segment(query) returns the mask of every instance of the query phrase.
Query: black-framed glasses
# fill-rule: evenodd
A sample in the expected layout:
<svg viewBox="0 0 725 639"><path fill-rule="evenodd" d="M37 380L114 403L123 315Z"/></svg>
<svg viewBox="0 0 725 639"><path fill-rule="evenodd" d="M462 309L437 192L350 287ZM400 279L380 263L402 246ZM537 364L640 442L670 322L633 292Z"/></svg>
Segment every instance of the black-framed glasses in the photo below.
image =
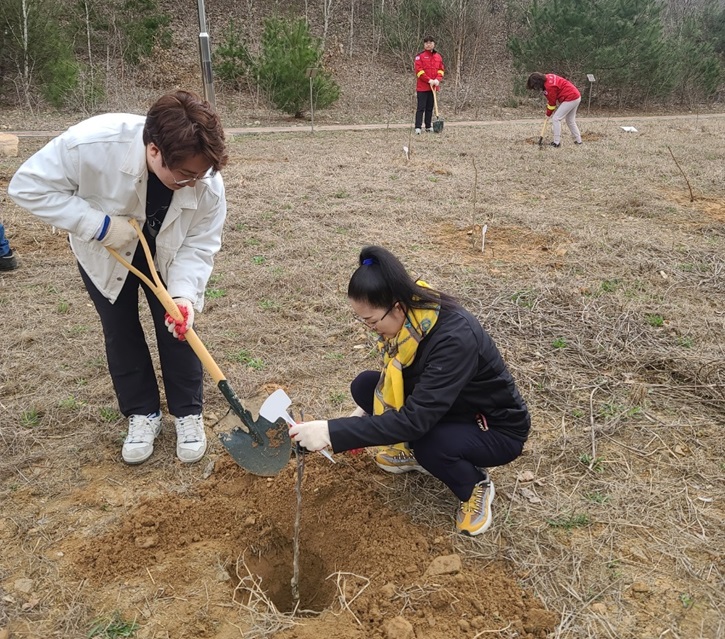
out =
<svg viewBox="0 0 725 639"><path fill-rule="evenodd" d="M172 173L172 178L176 186L185 186L193 182L200 181L204 181L213 178L216 173L217 172L210 168L205 173L197 175L197 176L180 180L175 179Z"/></svg>
<svg viewBox="0 0 725 639"><path fill-rule="evenodd" d="M374 329L380 322L384 320L387 315L394 309L398 302L396 300L387 310L381 317L376 320L372 321L368 319L364 319L356 315L355 314L354 319L362 323L370 329Z"/></svg>

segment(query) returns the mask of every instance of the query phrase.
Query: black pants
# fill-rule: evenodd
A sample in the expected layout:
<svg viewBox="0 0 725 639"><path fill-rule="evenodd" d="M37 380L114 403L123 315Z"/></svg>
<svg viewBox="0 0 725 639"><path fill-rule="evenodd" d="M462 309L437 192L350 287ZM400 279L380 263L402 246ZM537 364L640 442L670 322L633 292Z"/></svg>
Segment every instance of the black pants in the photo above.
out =
<svg viewBox="0 0 725 639"><path fill-rule="evenodd" d="M472 414L470 421L442 421L419 439L409 443L419 464L434 476L446 484L460 501L468 501L476 483L482 480L483 476L479 469L505 465L520 455L523 449L523 442L509 437L494 429L481 430ZM364 371L351 383L351 392L354 400L367 414L372 414L374 391L381 374L375 371Z"/></svg>
<svg viewBox="0 0 725 639"><path fill-rule="evenodd" d="M419 91L417 94L417 109L415 119L415 128L422 128L423 118L425 114L425 128L429 130L432 126L432 117L434 102L434 97L432 91Z"/></svg>
<svg viewBox="0 0 725 639"><path fill-rule="evenodd" d="M203 397L203 370L201 362L189 345L174 338L165 325L165 310L154 294L134 274L129 273L118 298L113 305L96 287L79 263L80 273L101 320L109 369L121 413L126 416L136 414L147 415L160 409L159 389L150 353L139 317L139 284L143 287L151 312L153 320L168 408L171 414L178 417L201 414ZM150 273L140 244L131 264L145 274Z"/></svg>

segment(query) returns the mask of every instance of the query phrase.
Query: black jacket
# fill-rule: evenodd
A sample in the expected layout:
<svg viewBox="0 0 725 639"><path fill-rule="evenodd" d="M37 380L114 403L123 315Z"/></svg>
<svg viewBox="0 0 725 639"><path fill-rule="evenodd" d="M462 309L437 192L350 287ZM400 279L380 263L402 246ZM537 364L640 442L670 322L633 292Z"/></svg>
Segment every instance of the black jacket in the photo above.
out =
<svg viewBox="0 0 725 639"><path fill-rule="evenodd" d="M530 427L530 417L526 406L493 340L474 316L464 309L458 307L451 309L442 309L435 326L420 343L413 363L403 370L405 398L404 406L398 411L390 410L379 416L354 417L328 420L333 451L340 452L353 448L415 441L439 423L444 427L446 422L475 422L476 413L484 414L489 427L520 441L527 440Z"/></svg>

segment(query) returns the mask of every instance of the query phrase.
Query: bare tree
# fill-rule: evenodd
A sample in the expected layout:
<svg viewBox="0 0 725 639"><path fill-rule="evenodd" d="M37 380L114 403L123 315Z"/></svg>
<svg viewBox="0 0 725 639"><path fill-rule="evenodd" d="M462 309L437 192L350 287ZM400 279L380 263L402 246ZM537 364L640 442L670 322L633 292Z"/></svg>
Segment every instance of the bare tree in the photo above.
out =
<svg viewBox="0 0 725 639"><path fill-rule="evenodd" d="M456 112L463 104L466 94L463 83L463 75L466 69L471 69L475 68L482 44L482 34L486 34L486 12L489 4L488 0L446 0L445 20L442 29L446 40L449 44L449 50L453 57L447 64L447 78L452 78L455 108Z"/></svg>
<svg viewBox="0 0 725 639"><path fill-rule="evenodd" d="M355 0L350 0L350 10L349 23L350 27L349 34L349 39L348 54L351 58L353 54L354 28L354 18Z"/></svg>
<svg viewBox="0 0 725 639"><path fill-rule="evenodd" d="M323 24L322 47L323 52L325 49L331 18L332 16L333 0L322 0L323 16Z"/></svg>

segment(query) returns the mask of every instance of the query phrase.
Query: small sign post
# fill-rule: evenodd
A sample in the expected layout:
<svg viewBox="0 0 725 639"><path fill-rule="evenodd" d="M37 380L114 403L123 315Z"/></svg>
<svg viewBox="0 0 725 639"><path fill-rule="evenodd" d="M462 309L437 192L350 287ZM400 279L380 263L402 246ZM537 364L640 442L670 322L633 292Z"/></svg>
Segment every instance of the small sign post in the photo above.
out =
<svg viewBox="0 0 725 639"><path fill-rule="evenodd" d="M319 70L318 68L311 67L306 69L306 75L309 79L310 93L310 102L311 124L311 133L314 134L314 114L313 91L313 80L316 76Z"/></svg>
<svg viewBox="0 0 725 639"><path fill-rule="evenodd" d="M588 101L587 116L589 116L589 112L591 103L592 92L593 84L596 80L594 75L592 74L587 74L587 78L590 84L589 97Z"/></svg>

